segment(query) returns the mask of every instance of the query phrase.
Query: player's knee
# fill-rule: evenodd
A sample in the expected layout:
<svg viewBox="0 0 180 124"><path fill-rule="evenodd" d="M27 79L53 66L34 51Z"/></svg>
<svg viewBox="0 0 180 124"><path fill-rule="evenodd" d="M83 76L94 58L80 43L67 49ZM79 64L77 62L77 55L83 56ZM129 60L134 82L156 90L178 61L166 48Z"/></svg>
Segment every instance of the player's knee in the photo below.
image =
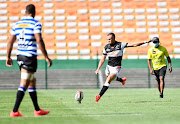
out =
<svg viewBox="0 0 180 124"><path fill-rule="evenodd" d="M164 76L160 76L159 79L161 81L165 80L164 79Z"/></svg>

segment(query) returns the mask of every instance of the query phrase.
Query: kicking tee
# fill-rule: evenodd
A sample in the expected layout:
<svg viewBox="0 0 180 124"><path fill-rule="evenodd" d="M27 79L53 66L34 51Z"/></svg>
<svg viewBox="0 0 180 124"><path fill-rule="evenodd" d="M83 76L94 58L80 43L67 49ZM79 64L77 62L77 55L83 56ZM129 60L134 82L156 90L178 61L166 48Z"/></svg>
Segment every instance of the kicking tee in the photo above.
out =
<svg viewBox="0 0 180 124"><path fill-rule="evenodd" d="M121 62L123 54L123 51L125 47L126 47L128 43L119 42L115 41L116 42L112 45L108 44L104 47L103 51L103 55L107 55L108 57L108 65L113 66L113 67L116 66L121 66Z"/></svg>
<svg viewBox="0 0 180 124"><path fill-rule="evenodd" d="M148 59L152 59L152 63L153 67L154 70L158 70L162 68L164 66L166 66L166 62L164 56L168 57L169 55L165 47L164 47L160 45L158 48L152 47L148 50Z"/></svg>
<svg viewBox="0 0 180 124"><path fill-rule="evenodd" d="M12 35L16 35L16 36L18 43L17 55L20 55L30 57L36 57L37 55L37 44L36 40L34 36L35 33L41 33L41 29L42 29L41 23L37 21L32 17L30 17L28 16L14 24L12 31L11 32Z"/></svg>

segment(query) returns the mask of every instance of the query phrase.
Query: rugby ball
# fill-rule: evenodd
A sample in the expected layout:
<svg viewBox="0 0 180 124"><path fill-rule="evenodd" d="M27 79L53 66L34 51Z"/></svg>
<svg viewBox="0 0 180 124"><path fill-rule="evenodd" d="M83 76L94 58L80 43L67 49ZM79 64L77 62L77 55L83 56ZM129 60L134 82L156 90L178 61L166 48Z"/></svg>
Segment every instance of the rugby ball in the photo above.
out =
<svg viewBox="0 0 180 124"><path fill-rule="evenodd" d="M83 92L79 90L79 92L78 90L75 94L75 100L79 102L77 103L81 103L81 102L84 96Z"/></svg>

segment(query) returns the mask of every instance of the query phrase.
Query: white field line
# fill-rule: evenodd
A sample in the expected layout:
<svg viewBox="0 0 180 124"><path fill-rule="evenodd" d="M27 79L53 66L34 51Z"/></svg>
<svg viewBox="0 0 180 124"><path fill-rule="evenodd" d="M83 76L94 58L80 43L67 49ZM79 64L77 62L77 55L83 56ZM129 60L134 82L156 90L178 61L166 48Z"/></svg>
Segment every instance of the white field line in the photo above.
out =
<svg viewBox="0 0 180 124"><path fill-rule="evenodd" d="M102 72L103 71L99 70L99 87L102 88L104 83L103 78Z"/></svg>
<svg viewBox="0 0 180 124"><path fill-rule="evenodd" d="M107 117L118 116L116 117L121 116L140 116L143 114L137 113L118 113L116 114L69 114L57 115L53 115L39 116L40 117L46 118L61 117ZM0 118L11 118L8 116L0 116ZM35 116L23 116L26 118L32 118Z"/></svg>

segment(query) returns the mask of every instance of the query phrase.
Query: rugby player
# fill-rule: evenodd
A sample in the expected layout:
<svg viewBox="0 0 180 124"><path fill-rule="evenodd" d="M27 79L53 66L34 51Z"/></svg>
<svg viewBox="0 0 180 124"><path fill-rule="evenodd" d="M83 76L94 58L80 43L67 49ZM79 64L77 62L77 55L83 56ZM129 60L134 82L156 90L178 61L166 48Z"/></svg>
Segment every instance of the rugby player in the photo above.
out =
<svg viewBox="0 0 180 124"><path fill-rule="evenodd" d="M13 109L10 114L10 117L23 117L23 115L18 110L27 88L35 109L34 112L34 116L38 116L45 115L49 113L49 111L45 111L42 109L40 109L37 101L36 84L36 79L34 75L36 71L37 67L37 45L38 43L39 47L43 54L47 62L49 68L52 64L51 60L48 56L44 43L44 42L41 36L41 31L42 27L40 22L34 20L35 14L35 6L32 4L30 4L26 6L26 17L15 24L11 32L11 35L8 44L7 48L7 52L6 65L9 66L9 67L13 65L13 62L11 58L11 52L13 48L13 45L17 38L18 43L17 56L17 62L19 66L21 72L21 76L20 85L18 89L17 94L16 101Z"/></svg>
<svg viewBox="0 0 180 124"><path fill-rule="evenodd" d="M95 73L98 74L100 69L103 65L107 56L108 56L108 64L107 64L105 72L106 76L106 80L99 94L95 96L95 100L97 103L102 96L107 90L110 86L111 81L115 79L116 77L116 80L122 82L122 85L124 85L126 80L126 77L122 78L119 78L118 75L120 72L122 68L121 63L123 55L123 52L124 48L131 47L136 47L141 45L147 43L151 42L151 40L138 43L128 44L129 43L120 42L116 41L115 38L115 34L113 33L109 33L107 36L107 38L108 44L104 47L103 52L103 54L98 66L97 71L96 69Z"/></svg>

